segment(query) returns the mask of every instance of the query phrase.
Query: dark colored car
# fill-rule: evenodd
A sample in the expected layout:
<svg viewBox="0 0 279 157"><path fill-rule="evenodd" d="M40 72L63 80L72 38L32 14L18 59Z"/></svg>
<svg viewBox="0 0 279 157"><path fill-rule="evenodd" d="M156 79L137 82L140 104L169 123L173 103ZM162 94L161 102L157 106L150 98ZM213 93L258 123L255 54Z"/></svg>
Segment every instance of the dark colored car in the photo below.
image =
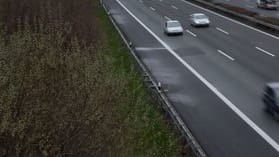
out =
<svg viewBox="0 0 279 157"><path fill-rule="evenodd" d="M277 120L279 120L279 82L275 82L277 83L267 83L264 89L263 97L263 101L265 105L265 110L269 113Z"/></svg>

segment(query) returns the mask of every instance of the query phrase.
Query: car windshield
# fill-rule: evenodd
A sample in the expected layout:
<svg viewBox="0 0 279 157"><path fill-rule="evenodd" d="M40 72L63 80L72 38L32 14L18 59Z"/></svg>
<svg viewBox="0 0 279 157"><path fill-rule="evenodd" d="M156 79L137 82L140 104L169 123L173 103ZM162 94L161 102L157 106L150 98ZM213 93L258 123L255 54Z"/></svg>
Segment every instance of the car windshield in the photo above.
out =
<svg viewBox="0 0 279 157"><path fill-rule="evenodd" d="M206 19L208 18L204 15L195 15L195 19Z"/></svg>
<svg viewBox="0 0 279 157"><path fill-rule="evenodd" d="M181 26L179 22L168 22L167 26L170 27L180 27Z"/></svg>

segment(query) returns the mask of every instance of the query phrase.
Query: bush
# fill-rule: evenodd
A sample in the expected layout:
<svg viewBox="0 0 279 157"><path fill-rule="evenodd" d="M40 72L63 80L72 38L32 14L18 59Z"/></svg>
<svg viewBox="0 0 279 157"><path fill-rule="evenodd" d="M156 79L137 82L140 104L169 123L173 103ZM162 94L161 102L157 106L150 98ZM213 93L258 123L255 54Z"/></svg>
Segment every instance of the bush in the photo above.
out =
<svg viewBox="0 0 279 157"><path fill-rule="evenodd" d="M118 35L107 20L106 16L99 7L97 1L89 0L0 0L0 29L0 91L0 156L24 157L51 156L80 156L84 157L95 156L117 157L130 156L177 156L177 142L174 135L164 122L163 117L156 106L151 104L151 100L143 89L142 84L131 63L125 48Z"/></svg>
<svg viewBox="0 0 279 157"><path fill-rule="evenodd" d="M121 93L109 89L115 89L121 86L125 87L121 81L108 73L109 67L105 66L99 50L102 46L100 42L102 35L96 19L96 10L91 9L96 6L93 1L87 0L78 1L74 0L48 0L44 1L30 0L14 0L8 1L2 0L1 17L2 29L0 41L0 105L0 156L97 156L111 156L115 135L111 128L118 124L116 120L112 121L112 107L120 102Z"/></svg>

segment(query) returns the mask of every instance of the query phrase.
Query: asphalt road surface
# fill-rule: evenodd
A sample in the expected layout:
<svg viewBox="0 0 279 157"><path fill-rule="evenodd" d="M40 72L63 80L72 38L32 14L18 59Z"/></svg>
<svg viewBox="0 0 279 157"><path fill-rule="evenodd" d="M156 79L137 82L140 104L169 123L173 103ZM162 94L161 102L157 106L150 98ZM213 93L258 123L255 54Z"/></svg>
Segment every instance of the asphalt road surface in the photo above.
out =
<svg viewBox="0 0 279 157"><path fill-rule="evenodd" d="M271 17L275 17L279 19L279 10L268 10L260 8L257 8L256 1L258 0L213 0L213 2L219 2L232 5L244 8L248 10L256 12L263 16Z"/></svg>
<svg viewBox="0 0 279 157"><path fill-rule="evenodd" d="M167 95L177 111L207 154L212 157L279 157L279 123L263 111L263 104L261 100L262 88L266 82L279 81L279 38L210 11L204 9L182 0L103 0L109 12L125 35L133 44L137 54L157 80L161 82L164 88L168 90ZM183 25L185 32L183 36L175 36L169 37L163 34L163 24L168 19L175 19L180 21ZM200 12L207 14L211 21L211 26L207 28L191 28L188 20L190 13Z"/></svg>

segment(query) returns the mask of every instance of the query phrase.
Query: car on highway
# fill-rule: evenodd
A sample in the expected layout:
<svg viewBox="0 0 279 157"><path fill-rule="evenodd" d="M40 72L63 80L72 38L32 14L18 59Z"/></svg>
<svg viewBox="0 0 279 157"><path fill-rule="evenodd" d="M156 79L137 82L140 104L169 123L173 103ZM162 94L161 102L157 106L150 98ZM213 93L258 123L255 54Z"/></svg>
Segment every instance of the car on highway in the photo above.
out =
<svg viewBox="0 0 279 157"><path fill-rule="evenodd" d="M201 13L193 13L195 14L191 14L190 17L190 24L195 27L200 26L208 26L210 25L210 21L209 19L205 14Z"/></svg>
<svg viewBox="0 0 279 157"><path fill-rule="evenodd" d="M268 83L266 84L264 89L263 98L262 98L265 105L265 110L269 113L277 120L279 120L279 82L275 82L271 83Z"/></svg>
<svg viewBox="0 0 279 157"><path fill-rule="evenodd" d="M273 10L277 10L279 8L278 1L274 0L257 0L257 2L256 3L258 8L268 9Z"/></svg>
<svg viewBox="0 0 279 157"><path fill-rule="evenodd" d="M165 34L170 35L182 35L184 31L184 30L180 22L176 20L169 20L165 22L164 31Z"/></svg>

